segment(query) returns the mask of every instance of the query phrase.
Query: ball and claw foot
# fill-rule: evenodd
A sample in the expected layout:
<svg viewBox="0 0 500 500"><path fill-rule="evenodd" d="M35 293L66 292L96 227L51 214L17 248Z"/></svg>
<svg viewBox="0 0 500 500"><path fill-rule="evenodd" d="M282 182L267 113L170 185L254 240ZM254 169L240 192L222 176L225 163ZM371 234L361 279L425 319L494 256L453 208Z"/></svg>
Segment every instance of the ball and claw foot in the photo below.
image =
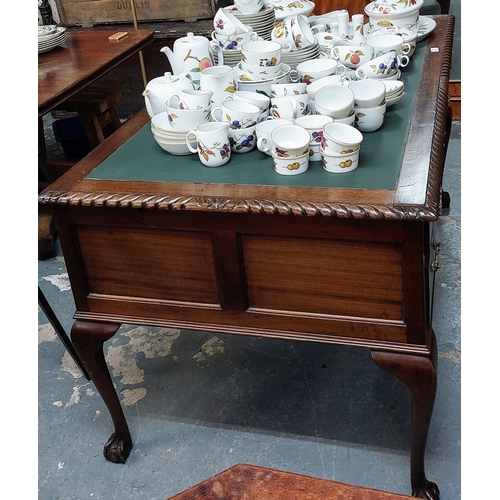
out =
<svg viewBox="0 0 500 500"><path fill-rule="evenodd" d="M429 500L439 500L440 496L440 492L438 487L435 483L426 480L424 484L414 487L412 494L413 497L421 498Z"/></svg>
<svg viewBox="0 0 500 500"><path fill-rule="evenodd" d="M104 455L107 460L116 463L125 463L129 455L132 448L132 442L130 438L126 439L120 438L114 432L108 440L104 447Z"/></svg>

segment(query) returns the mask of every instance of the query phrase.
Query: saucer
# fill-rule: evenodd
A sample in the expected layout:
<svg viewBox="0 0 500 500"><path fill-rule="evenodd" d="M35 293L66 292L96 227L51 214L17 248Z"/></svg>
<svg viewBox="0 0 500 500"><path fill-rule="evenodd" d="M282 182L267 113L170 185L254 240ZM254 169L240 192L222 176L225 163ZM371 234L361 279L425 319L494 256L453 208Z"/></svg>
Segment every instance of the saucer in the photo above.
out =
<svg viewBox="0 0 500 500"><path fill-rule="evenodd" d="M314 2L306 0L299 0L294 2L290 2L287 0L282 0L274 3L276 21L281 21L290 16L301 15L309 16L312 12L316 6Z"/></svg>
<svg viewBox="0 0 500 500"><path fill-rule="evenodd" d="M418 27L416 42L418 42L426 38L436 27L436 22L432 19L428 17L424 16L419 16Z"/></svg>

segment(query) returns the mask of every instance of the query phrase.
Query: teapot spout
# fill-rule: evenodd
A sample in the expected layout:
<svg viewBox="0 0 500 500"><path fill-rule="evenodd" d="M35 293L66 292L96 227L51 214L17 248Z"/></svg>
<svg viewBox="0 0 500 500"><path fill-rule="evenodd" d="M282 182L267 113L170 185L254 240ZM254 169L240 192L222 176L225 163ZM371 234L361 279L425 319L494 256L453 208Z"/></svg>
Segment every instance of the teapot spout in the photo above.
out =
<svg viewBox="0 0 500 500"><path fill-rule="evenodd" d="M172 71L173 74L178 74L182 72L183 68L182 62L179 59L168 46L163 47L159 50L166 55L169 61Z"/></svg>

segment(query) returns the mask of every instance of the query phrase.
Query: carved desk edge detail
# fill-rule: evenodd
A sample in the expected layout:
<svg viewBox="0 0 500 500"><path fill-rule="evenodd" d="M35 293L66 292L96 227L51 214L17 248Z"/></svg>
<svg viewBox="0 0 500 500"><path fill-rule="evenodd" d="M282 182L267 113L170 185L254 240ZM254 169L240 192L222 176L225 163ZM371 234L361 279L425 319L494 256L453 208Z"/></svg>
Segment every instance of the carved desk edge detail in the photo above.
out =
<svg viewBox="0 0 500 500"><path fill-rule="evenodd" d="M321 201L303 201L256 198L252 199L157 195L122 193L100 193L52 191L48 190L39 196L39 204L44 205L61 205L118 208L128 208L152 210L175 210L244 213L276 215L317 216L355 219L410 220L432 221L438 218L438 202L435 207L415 206L389 206L370 204L344 203Z"/></svg>
<svg viewBox="0 0 500 500"><path fill-rule="evenodd" d="M445 142L450 139L446 137L447 131L447 122L449 115L448 111L450 106L449 81L452 61L453 33L454 33L455 17L451 15L448 18L445 36L443 59L439 81L438 93L436 107L436 120L431 148L429 175L426 197L428 207L433 211L440 214L440 196L445 159L446 159L446 147Z"/></svg>

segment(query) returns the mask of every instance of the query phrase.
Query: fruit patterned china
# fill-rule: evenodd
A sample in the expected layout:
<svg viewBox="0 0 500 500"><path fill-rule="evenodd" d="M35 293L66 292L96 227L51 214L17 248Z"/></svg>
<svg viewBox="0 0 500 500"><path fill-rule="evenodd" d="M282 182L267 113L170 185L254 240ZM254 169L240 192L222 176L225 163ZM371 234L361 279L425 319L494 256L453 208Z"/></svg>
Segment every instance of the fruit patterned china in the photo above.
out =
<svg viewBox="0 0 500 500"><path fill-rule="evenodd" d="M284 157L272 154L273 165L275 172L281 175L296 175L301 174L307 171L309 167L310 155L309 149L305 153L300 156L292 158Z"/></svg>
<svg viewBox="0 0 500 500"><path fill-rule="evenodd" d="M376 0L365 6L364 11L369 19L369 26L371 30L381 27L397 26L404 28L414 29L418 27L419 16L419 12L424 3L424 0Z"/></svg>
<svg viewBox="0 0 500 500"><path fill-rule="evenodd" d="M189 149L193 153L197 153L202 164L208 167L217 167L226 164L230 159L231 155L231 151L229 139L229 123L224 123L210 122L199 126L194 130L190 130L186 136L186 143ZM196 148L191 143L191 138L193 135L196 140Z"/></svg>

